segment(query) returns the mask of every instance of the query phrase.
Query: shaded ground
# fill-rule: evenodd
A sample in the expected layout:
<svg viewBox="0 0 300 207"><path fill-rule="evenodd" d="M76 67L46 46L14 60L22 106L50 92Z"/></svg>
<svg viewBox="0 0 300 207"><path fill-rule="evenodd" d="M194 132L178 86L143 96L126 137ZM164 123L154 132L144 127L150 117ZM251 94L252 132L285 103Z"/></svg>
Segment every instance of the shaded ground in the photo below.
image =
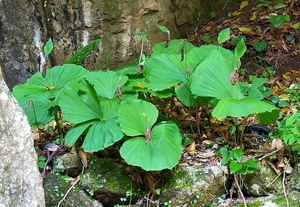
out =
<svg viewBox="0 0 300 207"><path fill-rule="evenodd" d="M276 75L280 75L290 70L300 70L300 51L299 47L300 35L299 27L295 29L292 27L300 21L300 5L299 1L290 1L282 9L275 9L281 5L274 5L260 2L268 2L266 1L256 1L249 1L248 5L241 9L239 5L232 7L226 9L217 14L215 18L201 25L194 35L193 35L188 38L193 44L198 45L206 44L201 38L205 35L209 35L212 43L216 40L219 32L224 29L230 27L232 37L239 37L243 35L246 37L247 51L242 60L242 68L246 68L246 74L260 76L266 72L265 68L270 67L274 70ZM270 16L274 15L284 15L286 14L290 15L290 21L282 24L276 29L269 20ZM267 48L260 52L256 51L253 46L255 42L267 42ZM222 46L231 48L234 45L228 42Z"/></svg>

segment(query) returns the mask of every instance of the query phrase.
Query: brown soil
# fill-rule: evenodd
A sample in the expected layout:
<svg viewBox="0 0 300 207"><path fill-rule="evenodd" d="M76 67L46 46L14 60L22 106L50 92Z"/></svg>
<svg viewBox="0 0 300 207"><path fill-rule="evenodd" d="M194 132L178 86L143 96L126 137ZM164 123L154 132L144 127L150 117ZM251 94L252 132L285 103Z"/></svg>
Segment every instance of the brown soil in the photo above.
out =
<svg viewBox="0 0 300 207"><path fill-rule="evenodd" d="M300 32L299 28L294 29L293 25L300 21L300 1L289 1L284 8L276 9L276 5L269 4L260 7L256 9L261 2L257 0L255 1L249 1L249 4L240 10L240 4L226 9L217 14L215 18L201 25L194 35L191 36L187 39L195 45L207 44L201 40L203 35L209 35L212 41L213 42L217 40L218 33L224 29L230 27L231 33L231 37L238 37L242 35L246 36L246 40L247 50L244 56L241 58L242 66L246 71L246 75L254 75L261 76L266 72L265 68L270 67L274 70L276 75L280 75L290 70L300 70ZM275 28L269 20L270 16L275 15L281 15L290 14L290 22L286 22ZM254 48L253 44L258 41L260 42L265 41L267 44L267 48L261 52L257 52ZM234 45L227 41L222 46L233 49ZM288 41L286 37L288 35L293 35L293 39ZM255 14L255 19L251 20L254 16Z"/></svg>

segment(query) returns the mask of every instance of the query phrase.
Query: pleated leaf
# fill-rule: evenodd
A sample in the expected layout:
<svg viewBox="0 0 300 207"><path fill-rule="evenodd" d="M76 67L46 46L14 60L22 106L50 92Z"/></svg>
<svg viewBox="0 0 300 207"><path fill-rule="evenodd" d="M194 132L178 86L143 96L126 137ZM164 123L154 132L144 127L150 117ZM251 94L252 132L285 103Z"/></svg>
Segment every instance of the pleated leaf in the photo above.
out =
<svg viewBox="0 0 300 207"><path fill-rule="evenodd" d="M120 153L127 163L136 166L140 167L147 171L156 170L168 169L172 169L178 162L181 157L181 149L182 151L181 141L182 139L178 129L177 125L173 123L167 123L165 122L160 124L153 127L152 131L152 135L149 143L147 145L145 142L145 138L143 137L132 138L126 141L122 146L120 150Z"/></svg>
<svg viewBox="0 0 300 207"><path fill-rule="evenodd" d="M96 104L96 102L86 102L82 100L82 99L75 91L71 90L66 90L62 93L62 97L63 97L60 101L59 106L60 106L63 113L64 119L74 124L80 123L91 120L96 119L101 119L101 113L100 104ZM95 97L96 101L99 98Z"/></svg>
<svg viewBox="0 0 300 207"><path fill-rule="evenodd" d="M20 106L24 111L27 116L29 124L32 126L37 124L38 127L42 127L47 123L49 123L52 119L53 121L52 111L50 108L51 102L48 98L44 97L36 98L29 98L25 97L18 100L20 101L18 102ZM26 108L26 105L28 101L32 101L32 102L28 108Z"/></svg>
<svg viewBox="0 0 300 207"><path fill-rule="evenodd" d="M115 72L111 71L99 71L95 72L92 72L86 75L89 82L91 82L94 86L96 91L100 96L105 97L109 99L113 99L116 94L117 89L118 85L122 86L128 80L127 76L118 76Z"/></svg>
<svg viewBox="0 0 300 207"><path fill-rule="evenodd" d="M118 117L120 124L121 130L128 136L134 136L145 135L147 127L150 130L156 121L158 116L158 111L154 105L145 101L140 100L136 99L138 100L129 100L122 102L120 107L119 110Z"/></svg>
<svg viewBox="0 0 300 207"><path fill-rule="evenodd" d="M17 97L22 96L35 97L39 96L42 97L53 98L57 96L61 91L70 81L83 77L88 71L81 66L70 64L60 66L56 66L50 69L46 70L46 75L43 79L41 72L38 72L30 78L28 79L26 83L15 88L13 93Z"/></svg>
<svg viewBox="0 0 300 207"><path fill-rule="evenodd" d="M94 123L93 124L89 129L88 133L87 133L83 143L82 146L86 152L94 152L105 149L106 148L112 145L123 137L123 133L121 131L116 119L109 119L111 120L103 121L98 121Z"/></svg>
<svg viewBox="0 0 300 207"><path fill-rule="evenodd" d="M262 101L256 100L258 99L247 97L243 97L245 98L237 99L239 100L229 98L220 100L215 108L212 113L213 116L219 118L224 118L228 116L238 117L247 116L251 114L257 113L270 112L276 109L276 107L272 104L268 102Z"/></svg>
<svg viewBox="0 0 300 207"><path fill-rule="evenodd" d="M210 55L202 62L200 64L197 68L193 77L191 87L192 93L198 96L207 97L214 97L220 99L224 99L229 98L238 99L242 98L243 95L240 88L238 84L232 85L230 81L230 76L234 69L228 61L224 58L220 52L215 51Z"/></svg>
<svg viewBox="0 0 300 207"><path fill-rule="evenodd" d="M187 74L186 69L184 66L183 62L181 62L180 55L171 55L161 54L154 57L147 62L146 63L145 67L146 73L146 77L148 81L145 84L146 87L155 91L159 91L172 87L177 84L182 82L187 79Z"/></svg>
<svg viewBox="0 0 300 207"><path fill-rule="evenodd" d="M196 100L192 94L191 95L190 82L186 80L182 83L176 88L175 87L175 92L178 98L184 105L189 106L194 106L196 104Z"/></svg>
<svg viewBox="0 0 300 207"><path fill-rule="evenodd" d="M84 122L76 125L71 128L68 132L65 138L65 141L68 146L73 146L78 139L82 134L93 122L94 121L87 121L89 122Z"/></svg>

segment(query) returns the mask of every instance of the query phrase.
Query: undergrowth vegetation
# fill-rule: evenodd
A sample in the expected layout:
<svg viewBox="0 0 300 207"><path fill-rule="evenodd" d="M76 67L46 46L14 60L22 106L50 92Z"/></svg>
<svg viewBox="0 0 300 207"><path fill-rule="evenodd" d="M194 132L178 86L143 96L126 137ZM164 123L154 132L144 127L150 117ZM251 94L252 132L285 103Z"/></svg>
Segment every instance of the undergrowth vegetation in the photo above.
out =
<svg viewBox="0 0 300 207"><path fill-rule="evenodd" d="M45 75L40 71L27 80L25 84L16 86L13 90L14 95L25 112L31 125L37 127L41 127L54 119L60 134L60 141L69 146L74 146L78 141L86 152L96 152L104 149L117 142L121 143L120 153L123 159L129 164L140 167L148 171L153 170L172 169L178 162L181 157L183 139L175 122L166 119L157 124L159 113L151 98L155 97L168 100L169 97L175 97L187 107L197 107L203 106L208 110L208 106L212 107L211 116L220 119L233 116L234 123L230 132L237 148L242 139L245 126L245 121L240 122L239 119L257 113L259 123L268 125L276 121L279 116L279 111L273 103L264 99L266 92L262 87L267 79L251 77L251 85L239 79L238 73L240 65L240 59L246 51L246 46L242 37L233 51L223 48L222 43L230 39L230 32L229 28L220 32L216 44L196 47L182 39L170 40L168 30L164 27L159 28L168 34L168 41L158 43L153 46L151 56L144 55L142 49L139 62L124 66L113 71L99 71L91 72L79 65L99 41L94 41L61 66L57 66L47 69ZM223 149L222 154L234 163L235 159L240 163L240 156L236 156L235 150L232 154L226 154ZM62 127L64 122L72 123L72 127L65 136ZM45 47L45 51L48 56L53 47L51 40ZM146 34L141 33L142 42L147 41ZM247 162L239 165L241 171ZM242 130L237 129L241 126Z"/></svg>
<svg viewBox="0 0 300 207"><path fill-rule="evenodd" d="M225 146L218 151L222 156L221 165L229 165L230 173L238 172L242 174L252 173L257 167L257 163L253 160L242 160L243 152L241 145L247 119L250 115L257 114L258 122L264 125L269 125L276 122L279 128L278 132L273 133L273 137L280 137L286 145L292 146L298 153L300 144L299 129L299 113L286 117L281 121L277 121L280 115L280 111L276 106L276 97L270 97L272 91L264 86L268 79L252 76L246 81L239 77L241 63L240 58L244 55L246 48L243 37L236 40L234 51L222 47L222 43L230 40L230 32L229 28L220 32L217 41L213 44L197 47L182 39L170 40L170 32L166 27L160 26L161 30L169 35L167 40L153 45L152 53L147 56L143 52L143 45L147 40L146 36L149 31L134 34L141 37L141 52L139 60L111 71L89 71L80 65L83 59L90 54L93 49L101 40L94 40L62 65L49 68L43 72L39 72L29 78L25 84L15 86L13 90L14 95L25 112L31 125L36 128L42 128L46 124L54 120L59 133L59 138L57 142L69 146L79 145L87 152L98 152L116 143L120 144L120 155L129 165L138 166L147 171L167 169L171 169L176 166L182 155L182 146L185 140L178 126L178 121L164 116L157 108L157 99L173 104L174 97L180 101L186 108L204 108L208 116L208 124L213 119L223 120L229 117L233 120L230 130L230 136L225 141L233 140L234 146ZM52 52L53 44L50 39L45 46L44 50L47 56ZM66 134L63 129L64 123L71 123L71 128ZM199 137L200 133L199 121L201 117L196 113L196 123ZM297 93L290 97L300 101ZM292 95L293 89L289 89Z"/></svg>

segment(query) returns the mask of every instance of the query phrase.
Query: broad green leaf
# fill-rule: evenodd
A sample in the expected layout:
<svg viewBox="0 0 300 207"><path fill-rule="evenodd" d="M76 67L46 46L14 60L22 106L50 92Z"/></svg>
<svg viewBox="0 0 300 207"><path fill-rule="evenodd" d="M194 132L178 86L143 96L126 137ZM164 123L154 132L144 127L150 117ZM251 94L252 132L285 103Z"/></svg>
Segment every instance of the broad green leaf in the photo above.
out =
<svg viewBox="0 0 300 207"><path fill-rule="evenodd" d="M218 43L220 44L224 42L230 38L230 28L227 28L223 30L218 34Z"/></svg>
<svg viewBox="0 0 300 207"><path fill-rule="evenodd" d="M241 164L245 165L244 166L256 169L258 168L258 166L257 162L251 159L249 159Z"/></svg>
<svg viewBox="0 0 300 207"><path fill-rule="evenodd" d="M53 43L51 37L46 43L44 47L44 52L47 56L48 55L52 52L53 48Z"/></svg>
<svg viewBox="0 0 300 207"><path fill-rule="evenodd" d="M161 54L154 57L147 62L145 66L145 70L147 70L147 75L146 77L148 81L145 84L146 87L155 91L159 91L172 87L177 84L182 82L187 79L188 72L187 74L186 69L184 66L183 62L181 62L180 55L171 55Z"/></svg>
<svg viewBox="0 0 300 207"><path fill-rule="evenodd" d="M249 79L252 81L251 86L253 87L257 87L261 86L266 83L268 79L266 78L258 78L255 76L249 76Z"/></svg>
<svg viewBox="0 0 300 207"><path fill-rule="evenodd" d="M27 116L28 121L31 126L36 125L39 127L43 127L45 124L50 122L53 118L52 113L52 109L50 109L51 102L48 98L44 97L38 98L33 98L21 97L23 98L18 98L18 102L20 106L24 111ZM26 109L26 105L28 101L31 101L30 106Z"/></svg>
<svg viewBox="0 0 300 207"><path fill-rule="evenodd" d="M55 98L70 81L79 79L83 77L88 71L81 66L70 64L60 66L56 66L47 70L46 71L46 75L43 79L41 72L38 72L30 78L29 78L25 84L18 86L14 88L13 93L17 99L20 97L40 97Z"/></svg>
<svg viewBox="0 0 300 207"><path fill-rule="evenodd" d="M236 58L241 58L244 54L246 51L246 46L242 37L241 39L238 43L235 49Z"/></svg>
<svg viewBox="0 0 300 207"><path fill-rule="evenodd" d="M238 160L236 161L241 162L242 156L243 156L243 152L242 148L239 148L232 150L234 157Z"/></svg>
<svg viewBox="0 0 300 207"><path fill-rule="evenodd" d="M120 106L121 101L118 99L117 98L110 100L111 99L106 99L101 101L100 104L102 112L102 116L103 120L106 120L117 117L119 108Z"/></svg>
<svg viewBox="0 0 300 207"><path fill-rule="evenodd" d="M186 80L187 81L185 81L177 87L175 88L175 92L178 98L184 105L189 106L194 106L196 104L196 100L192 94L191 93L190 86L190 82Z"/></svg>
<svg viewBox="0 0 300 207"><path fill-rule="evenodd" d="M220 148L219 152L221 153L219 154L226 155L228 154L228 145L227 147L223 146L225 147Z"/></svg>
<svg viewBox="0 0 300 207"><path fill-rule="evenodd" d="M197 68L194 75L192 79L191 89L192 93L198 96L209 97L214 97L220 99L224 99L228 98L239 99L243 97L239 84L233 85L230 82L230 76L234 69L231 67L229 62L224 58L220 52L215 51L202 62L200 64Z"/></svg>
<svg viewBox="0 0 300 207"><path fill-rule="evenodd" d="M256 51L260 52L267 48L267 43L264 41L260 42L255 42L253 45Z"/></svg>
<svg viewBox="0 0 300 207"><path fill-rule="evenodd" d="M147 171L153 170L172 169L178 162L181 157L181 152L182 148L181 143L182 138L180 134L177 126L173 123L167 123L165 122L158 125L154 126L151 132L151 138L148 144L145 143L145 138L143 137L132 138L126 141L122 146L120 150L120 153L127 163L136 166L140 167Z"/></svg>
<svg viewBox="0 0 300 207"><path fill-rule="evenodd" d="M118 76L115 72L111 71L97 71L95 72L91 72L86 75L89 82L91 82L94 86L96 91L100 96L105 97L109 99L113 99L116 94L117 89L118 85L122 86L126 83L128 79L127 76Z"/></svg>
<svg viewBox="0 0 300 207"><path fill-rule="evenodd" d="M59 105L62 110L64 117L64 119L74 124L75 124L95 119L102 119L101 114L100 105L97 105L96 102L87 102L83 101L81 97L74 91L70 90L65 90L62 95L64 97L60 100Z"/></svg>
<svg viewBox="0 0 300 207"><path fill-rule="evenodd" d="M94 123L93 124L89 129L87 133L83 143L82 146L86 152L95 152L106 148L112 145L123 137L123 133L121 131L116 119L109 119L111 120L103 121L98 121Z"/></svg>
<svg viewBox="0 0 300 207"><path fill-rule="evenodd" d="M224 166L228 163L229 159L229 154L228 154L224 155L224 156L221 160L221 166Z"/></svg>
<svg viewBox="0 0 300 207"><path fill-rule="evenodd" d="M271 16L270 16L269 20L275 28L277 28L283 23L286 21L286 16L284 15L273 15Z"/></svg>
<svg viewBox="0 0 300 207"><path fill-rule="evenodd" d="M230 174L232 174L242 169L243 165L239 163L236 161L231 161L229 165L230 170Z"/></svg>
<svg viewBox="0 0 300 207"><path fill-rule="evenodd" d="M219 118L224 118L228 116L238 117L247 116L255 113L257 114L269 111L270 112L276 108L275 106L268 102L262 101L256 100L258 99L247 97L245 97L241 99L231 99L229 98L220 100L215 108L212 113L213 116Z"/></svg>
<svg viewBox="0 0 300 207"><path fill-rule="evenodd" d="M65 141L68 146L73 146L78 139L83 133L93 122L94 121L88 121L76 125L71 128L68 132L65 138Z"/></svg>
<svg viewBox="0 0 300 207"><path fill-rule="evenodd" d="M145 135L147 127L149 129L150 129L156 121L158 116L158 111L154 105L145 101L140 100L136 99L138 100L129 100L122 102L120 107L119 110L118 117L120 124L121 130L128 136L132 136Z"/></svg>
<svg viewBox="0 0 300 207"><path fill-rule="evenodd" d="M262 93L257 88L251 87L250 87L248 91L248 93L249 97L254 98L258 100L262 100L264 97Z"/></svg>

